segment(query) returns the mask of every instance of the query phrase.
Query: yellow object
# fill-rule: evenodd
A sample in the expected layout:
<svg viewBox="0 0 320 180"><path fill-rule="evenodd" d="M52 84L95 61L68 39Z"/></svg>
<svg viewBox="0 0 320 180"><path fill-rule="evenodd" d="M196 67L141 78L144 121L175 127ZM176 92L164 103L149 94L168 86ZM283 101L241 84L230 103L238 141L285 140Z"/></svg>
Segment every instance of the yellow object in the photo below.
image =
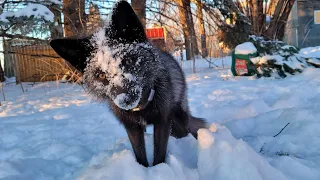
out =
<svg viewBox="0 0 320 180"><path fill-rule="evenodd" d="M316 24L320 24L320 10L316 10L315 12L314 10L314 23Z"/></svg>

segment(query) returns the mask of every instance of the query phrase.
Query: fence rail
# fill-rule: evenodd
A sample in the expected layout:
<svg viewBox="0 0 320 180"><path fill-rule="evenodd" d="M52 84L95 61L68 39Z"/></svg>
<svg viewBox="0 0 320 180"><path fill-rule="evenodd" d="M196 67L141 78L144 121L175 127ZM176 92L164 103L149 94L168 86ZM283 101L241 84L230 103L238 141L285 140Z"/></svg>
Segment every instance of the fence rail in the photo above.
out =
<svg viewBox="0 0 320 180"><path fill-rule="evenodd" d="M57 55L47 42L40 42L42 43L26 40L17 40L13 41L4 41L4 48L3 52L5 72L6 76L10 77L15 76L17 83L24 82L54 81L63 77L67 72L72 70L64 60Z"/></svg>

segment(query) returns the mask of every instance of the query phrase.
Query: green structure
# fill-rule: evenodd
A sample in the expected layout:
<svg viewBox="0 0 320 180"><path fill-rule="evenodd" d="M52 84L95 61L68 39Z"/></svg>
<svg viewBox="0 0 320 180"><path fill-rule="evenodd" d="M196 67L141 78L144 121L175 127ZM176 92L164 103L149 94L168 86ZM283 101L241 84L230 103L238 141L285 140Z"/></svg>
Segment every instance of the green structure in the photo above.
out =
<svg viewBox="0 0 320 180"><path fill-rule="evenodd" d="M234 76L252 76L256 74L256 70L255 65L251 62L250 58L257 57L257 53L249 54L246 55L242 54L235 54L235 51L233 51L232 56L232 63L231 70Z"/></svg>

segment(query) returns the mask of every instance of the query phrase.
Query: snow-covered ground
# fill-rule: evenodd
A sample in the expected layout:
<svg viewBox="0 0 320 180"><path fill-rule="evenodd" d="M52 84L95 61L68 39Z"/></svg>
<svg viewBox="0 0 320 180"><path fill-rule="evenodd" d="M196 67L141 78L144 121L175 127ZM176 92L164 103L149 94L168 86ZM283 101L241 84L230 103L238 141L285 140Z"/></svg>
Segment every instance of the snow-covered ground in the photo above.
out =
<svg viewBox="0 0 320 180"><path fill-rule="evenodd" d="M222 180L279 180L283 179L304 180L320 180L320 69L308 68L301 74L281 79L242 77L233 77L228 69L212 69L200 63L197 70L197 74L192 74L190 69L186 69L189 92L189 102L192 113L196 116L206 118L211 125L209 129L203 129L198 132L198 140L194 139L191 135L181 139L170 138L166 163L152 167L146 168L136 163L132 150L125 131L108 109L107 105L94 103L81 86L68 84L44 83L32 85L27 83L23 85L25 92L23 93L19 85L9 84L4 86L6 101L1 103L0 110L0 179L13 180L29 180L78 179L82 180L103 179L119 180L130 179L137 179L168 180L172 179L207 180L211 179ZM152 162L152 127L148 127L146 137L148 160Z"/></svg>

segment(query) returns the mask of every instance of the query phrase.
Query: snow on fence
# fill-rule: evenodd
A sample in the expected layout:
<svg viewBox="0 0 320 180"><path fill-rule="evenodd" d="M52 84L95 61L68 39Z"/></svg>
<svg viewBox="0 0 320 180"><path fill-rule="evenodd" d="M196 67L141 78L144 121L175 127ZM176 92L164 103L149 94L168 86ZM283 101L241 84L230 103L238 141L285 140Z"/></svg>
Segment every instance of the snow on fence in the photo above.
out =
<svg viewBox="0 0 320 180"><path fill-rule="evenodd" d="M64 60L57 55L47 42L43 43L36 42L27 40L17 40L13 41L6 41L4 48L4 63L7 69L14 69L16 80L17 83L24 82L54 81L62 78L66 74L72 70L66 63Z"/></svg>

